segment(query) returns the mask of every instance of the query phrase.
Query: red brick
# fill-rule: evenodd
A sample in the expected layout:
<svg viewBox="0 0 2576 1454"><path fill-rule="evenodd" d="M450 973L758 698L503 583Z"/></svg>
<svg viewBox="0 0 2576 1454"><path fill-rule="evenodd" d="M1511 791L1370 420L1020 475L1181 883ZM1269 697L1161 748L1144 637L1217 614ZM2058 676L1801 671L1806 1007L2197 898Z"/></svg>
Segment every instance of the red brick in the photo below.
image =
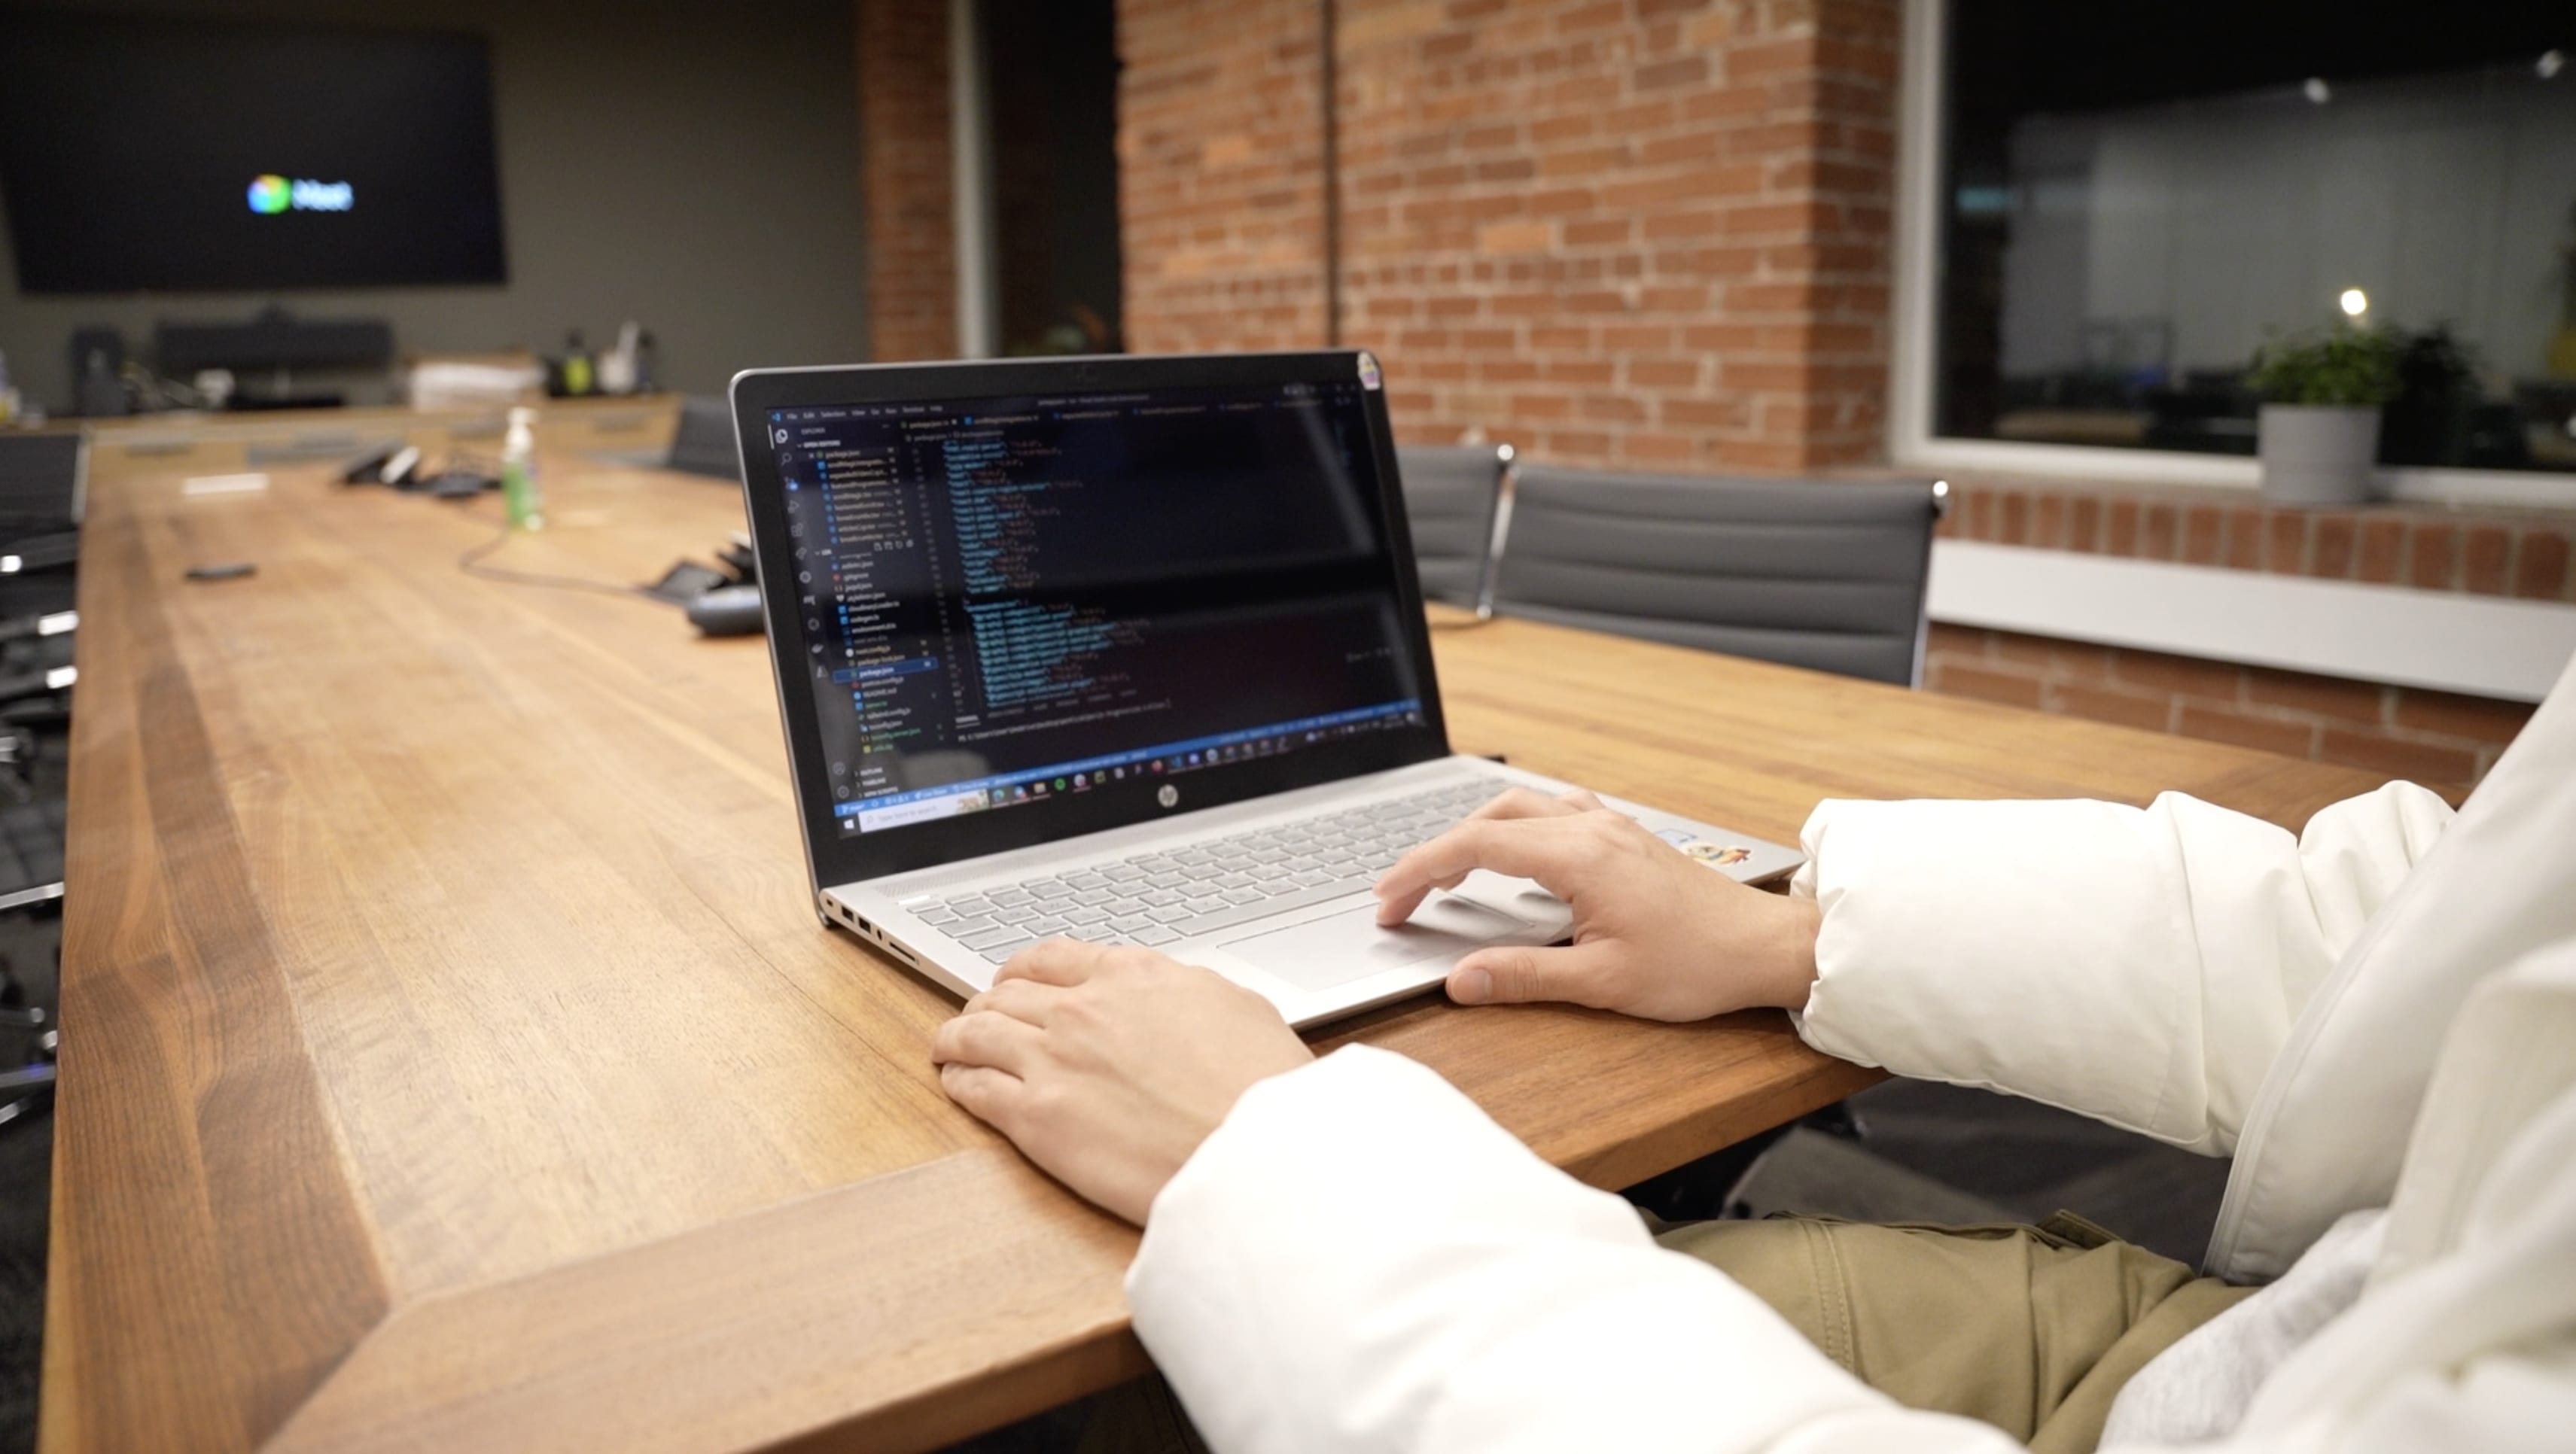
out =
<svg viewBox="0 0 2576 1454"><path fill-rule="evenodd" d="M2078 494L2070 500L2066 542L2070 549L2090 553L2101 551L2102 501L2090 494Z"/></svg>
<svg viewBox="0 0 2576 1454"><path fill-rule="evenodd" d="M2403 567L2407 533L2404 520L2380 517L2364 520L2360 528L2358 553L2354 573L2356 580L2377 584L2391 584L2398 581Z"/></svg>
<svg viewBox="0 0 2576 1454"><path fill-rule="evenodd" d="M2529 599L2556 600L2566 597L2569 572L2569 538L2559 530L2532 527L2521 530L2513 577L2513 595Z"/></svg>
<svg viewBox="0 0 2576 1454"><path fill-rule="evenodd" d="M2237 699L2242 669L2235 665L2182 656L2121 648L2112 654L2112 677L2125 686L2165 693L2228 701Z"/></svg>
<svg viewBox="0 0 2576 1454"><path fill-rule="evenodd" d="M2115 499L2108 506L2103 550L2107 554L2119 557L2134 557L2138 551L2140 505L2135 500Z"/></svg>
<svg viewBox="0 0 2576 1454"><path fill-rule="evenodd" d="M1889 0L1720 7L1707 0L1409 0L1342 11L1338 127L1343 149L1341 338L1385 349L1408 437L1452 437L1473 427L1574 465L1653 460L1680 467L1800 471L1883 459L1893 195L1894 71L1902 10ZM1127 344L1141 353L1312 347L1327 341L1314 8L1297 0L1120 0L1120 174ZM1575 397L1616 389L1636 407L1574 429ZM1992 533L1970 492L1944 534L1972 539ZM1572 383L1559 364L1587 364L1599 378L1573 388L1524 388L1533 361L1548 385ZM924 309L947 310L953 287L921 293ZM1501 344L1483 343L1473 322L1507 325Z"/></svg>
<svg viewBox="0 0 2576 1454"><path fill-rule="evenodd" d="M2294 511L2266 511L2264 517L2264 568L2268 573L2298 575L2306 571L2309 522L2307 515Z"/></svg>
<svg viewBox="0 0 2576 1454"><path fill-rule="evenodd" d="M2202 565L2219 565L2222 555L2222 537L2225 517L2218 507L2210 505L2195 505L2187 508L2183 516L2180 559L2186 563Z"/></svg>
<svg viewBox="0 0 2576 1454"><path fill-rule="evenodd" d="M2101 684L2113 681L2116 654L2111 648L2070 642L2053 642L2050 657L2050 674L2054 680Z"/></svg>
<svg viewBox="0 0 2576 1454"><path fill-rule="evenodd" d="M2405 577L2407 584L2423 589L2450 590L2456 587L2459 532L2452 524L2420 523L2413 528Z"/></svg>
<svg viewBox="0 0 2576 1454"><path fill-rule="evenodd" d="M2160 561L2171 560L2176 554L2178 527L2178 511L2172 504L2152 501L2143 508L2139 530L2137 555L2143 559Z"/></svg>
<svg viewBox="0 0 2576 1454"><path fill-rule="evenodd" d="M1981 629L1935 622L1929 624L1926 647L1932 653L1983 659L1987 654L1989 633Z"/></svg>
<svg viewBox="0 0 2576 1454"><path fill-rule="evenodd" d="M2461 559L2461 589L2471 594L2504 595L2507 591L2512 539L2510 529L2495 525L2473 525L2464 532Z"/></svg>
<svg viewBox="0 0 2576 1454"><path fill-rule="evenodd" d="M2225 532L2227 540L2224 564L2231 568L2251 571L2261 569L2263 558L2263 516L2260 510L2240 507L2227 511Z"/></svg>
<svg viewBox="0 0 2576 1454"><path fill-rule="evenodd" d="M1932 690L1942 694L1969 697L2016 706L2035 708L2041 705L2041 681L2036 676L2000 671L1987 667L1973 667L1946 660L1937 664L1928 684Z"/></svg>
<svg viewBox="0 0 2576 1454"><path fill-rule="evenodd" d="M2253 667L2246 672L2246 698L2254 703L2313 712L2349 723L2378 724L2383 720L2385 687L2328 676Z"/></svg>
<svg viewBox="0 0 2576 1454"><path fill-rule="evenodd" d="M2182 736L2225 743L2296 758L2312 757L2318 731L2316 724L2282 717L2262 716L2195 703L2184 704L2177 729Z"/></svg>
<svg viewBox="0 0 2576 1454"><path fill-rule="evenodd" d="M1982 489L1970 490L1959 503L1966 537L1973 540L1990 541L1994 539L1996 527L1997 498L1992 492Z"/></svg>
<svg viewBox="0 0 2576 1454"><path fill-rule="evenodd" d="M2036 548L2063 549L2067 500L2064 496L2051 492L2038 495L2034 502L2028 543Z"/></svg>
<svg viewBox="0 0 2576 1454"><path fill-rule="evenodd" d="M2394 719L2399 727L2501 744L2512 741L2536 709L2530 704L2411 688L2396 691Z"/></svg>
<svg viewBox="0 0 2576 1454"><path fill-rule="evenodd" d="M1636 90L1643 91L1670 87L1694 85L1707 80L1708 66L1705 57L1691 56L1637 67L1630 79Z"/></svg>
<svg viewBox="0 0 2576 1454"><path fill-rule="evenodd" d="M957 353L946 65L947 37L944 8L889 0L863 0L857 12L862 187L866 195L867 273L872 357L881 360L947 358Z"/></svg>
<svg viewBox="0 0 2576 1454"><path fill-rule="evenodd" d="M2313 547L2309 574L2324 579L2344 579L2350 576L2357 551L2358 535L2356 523L2350 515L2326 514L2318 516L2313 527Z"/></svg>
<svg viewBox="0 0 2576 1454"><path fill-rule="evenodd" d="M2017 545L2026 544L2029 530L2030 501L2026 493L2018 490L2004 492L1999 498L1996 539L1999 543Z"/></svg>
<svg viewBox="0 0 2576 1454"><path fill-rule="evenodd" d="M2052 667L2054 642L2048 638L2013 632L1995 631L1988 633L1992 646L1992 655L2001 660L2046 671Z"/></svg>
<svg viewBox="0 0 2576 1454"><path fill-rule="evenodd" d="M2479 754L2467 748L2406 741L2377 734L2330 726L2324 729L2318 752L2323 761L2366 769L2436 788L2466 784L2475 777Z"/></svg>
<svg viewBox="0 0 2576 1454"><path fill-rule="evenodd" d="M2059 682L2050 687L2050 701L2055 710L2066 715L2159 732L2167 730L2172 717L2173 699L2163 695L2152 695Z"/></svg>

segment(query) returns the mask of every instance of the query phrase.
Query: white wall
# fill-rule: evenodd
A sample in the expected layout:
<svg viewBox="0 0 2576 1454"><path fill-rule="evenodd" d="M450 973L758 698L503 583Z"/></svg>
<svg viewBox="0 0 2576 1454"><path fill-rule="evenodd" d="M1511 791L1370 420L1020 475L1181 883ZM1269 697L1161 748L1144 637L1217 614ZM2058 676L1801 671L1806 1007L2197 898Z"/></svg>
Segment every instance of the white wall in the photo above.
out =
<svg viewBox="0 0 2576 1454"><path fill-rule="evenodd" d="M2004 371L2014 376L2051 372L2081 363L2080 328L2086 319L2170 319L2176 368L2242 366L2270 327L2308 327L2330 320L2341 289L2364 287L2375 319L2420 327L2447 320L2479 346L2489 367L2519 377L2539 377L2560 314L2566 247L2576 241L2576 73L2543 82L2526 69L2336 84L2329 105L2312 105L2296 88L2101 114L2027 117L2008 142L2019 187L2005 267Z"/></svg>

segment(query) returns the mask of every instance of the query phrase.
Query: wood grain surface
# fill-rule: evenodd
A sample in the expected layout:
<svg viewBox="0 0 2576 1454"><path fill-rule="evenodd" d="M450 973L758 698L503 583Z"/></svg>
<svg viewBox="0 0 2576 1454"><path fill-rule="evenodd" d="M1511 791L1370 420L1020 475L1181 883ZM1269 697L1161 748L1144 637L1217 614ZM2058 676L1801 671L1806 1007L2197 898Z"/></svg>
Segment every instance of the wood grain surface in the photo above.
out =
<svg viewBox="0 0 2576 1454"><path fill-rule="evenodd" d="M928 1448L1141 1372L1118 1286L1134 1234L1071 1198L939 1096L925 1047L950 998L818 922L806 892L767 662L756 639L698 640L673 608L610 593L508 584L463 574L458 556L496 536L497 510L331 485L321 467L278 468L262 494L188 497L165 460L95 460L83 569L64 955L62 1082L40 1445L44 1450ZM1780 839L1824 796L2086 794L2139 802L2174 787L2287 824L2374 781L2354 772L1520 622L1435 633L1457 746ZM1669 1027L1556 1008L1462 1010L1417 998L1324 1033L1397 1048L1441 1070L1549 1159L1604 1187L1628 1184L1843 1096L1874 1075L1807 1052L1776 1014ZM739 497L719 482L549 460L550 529L502 546L492 564L602 583L643 581L741 527ZM190 585L189 564L251 559L255 577Z"/></svg>

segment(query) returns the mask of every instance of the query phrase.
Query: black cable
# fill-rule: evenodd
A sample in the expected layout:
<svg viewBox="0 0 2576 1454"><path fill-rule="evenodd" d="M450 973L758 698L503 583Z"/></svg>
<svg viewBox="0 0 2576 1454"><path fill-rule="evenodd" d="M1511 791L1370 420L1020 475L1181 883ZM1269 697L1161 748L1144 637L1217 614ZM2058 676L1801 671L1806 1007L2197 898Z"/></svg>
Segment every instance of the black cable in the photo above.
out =
<svg viewBox="0 0 2576 1454"><path fill-rule="evenodd" d="M511 537L512 527L505 521L498 535L486 542L461 553L457 567L466 575L513 584L580 591L652 601L658 604L669 604L643 586L504 569L482 564L483 560L501 548Z"/></svg>

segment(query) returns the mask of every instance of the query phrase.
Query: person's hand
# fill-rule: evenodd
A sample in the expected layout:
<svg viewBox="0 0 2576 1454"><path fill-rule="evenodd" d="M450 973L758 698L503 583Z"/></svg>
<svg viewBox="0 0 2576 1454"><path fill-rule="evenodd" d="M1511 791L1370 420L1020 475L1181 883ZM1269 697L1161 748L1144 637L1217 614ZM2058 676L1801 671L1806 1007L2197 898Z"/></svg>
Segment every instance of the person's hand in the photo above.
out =
<svg viewBox="0 0 2576 1454"><path fill-rule="evenodd" d="M938 1030L932 1047L944 1090L955 1102L1011 1139L1034 1163L1098 1206L1141 1226L1155 1197L1254 1082L1310 1062L1313 1054L1265 998L1216 974L1139 947L1107 948L1054 938L1016 954L1000 969L994 984Z"/></svg>
<svg viewBox="0 0 2576 1454"><path fill-rule="evenodd" d="M1454 888L1476 868L1534 880L1573 908L1570 947L1495 946L1466 955L1452 968L1446 984L1451 998L1462 1005L1558 1000L1660 1020L1689 1021L1752 1006L1802 1007L1816 975L1814 955L1820 912L1813 903L1750 888L1694 860L1581 790L1559 798L1516 788L1399 860L1378 883L1379 923L1392 926L1408 918L1431 890Z"/></svg>

